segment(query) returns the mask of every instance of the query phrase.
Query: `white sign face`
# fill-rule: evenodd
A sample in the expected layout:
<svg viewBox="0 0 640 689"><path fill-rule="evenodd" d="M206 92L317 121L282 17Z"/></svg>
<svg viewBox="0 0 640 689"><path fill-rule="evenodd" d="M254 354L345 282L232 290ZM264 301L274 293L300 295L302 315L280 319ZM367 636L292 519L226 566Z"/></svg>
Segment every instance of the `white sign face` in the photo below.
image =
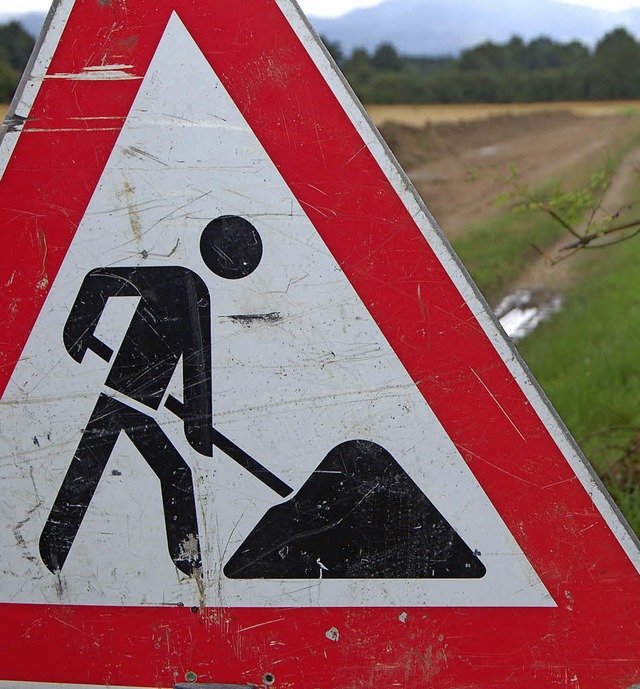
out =
<svg viewBox="0 0 640 689"><path fill-rule="evenodd" d="M176 14L173 15L0 407L0 482L6 487L0 500L3 601L90 605L311 606L554 606L551 597L280 175Z"/></svg>

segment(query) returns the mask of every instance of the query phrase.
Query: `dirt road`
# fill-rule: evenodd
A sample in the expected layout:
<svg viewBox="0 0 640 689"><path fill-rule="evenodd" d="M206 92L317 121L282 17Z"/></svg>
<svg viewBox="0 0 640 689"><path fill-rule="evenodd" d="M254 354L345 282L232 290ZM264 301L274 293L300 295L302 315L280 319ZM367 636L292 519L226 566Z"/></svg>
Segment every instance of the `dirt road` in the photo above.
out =
<svg viewBox="0 0 640 689"><path fill-rule="evenodd" d="M394 124L383 125L380 130L448 238L455 239L471 222L505 210L496 208L493 203L496 197L507 190L506 181L510 164L516 167L519 179L534 187L554 177L570 182L586 165L605 164L608 154L638 129L638 119L631 115L582 116L567 112L543 112L520 116L507 115L480 120L451 123L432 124L420 129Z"/></svg>
<svg viewBox="0 0 640 689"><path fill-rule="evenodd" d="M530 263L509 288L510 291L541 287L547 288L560 292L570 285L573 280L576 257L555 263L542 256ZM629 199L640 169L640 146L631 150L619 165L603 198L600 215L612 216L629 206ZM566 234L553 246L548 248L548 256L555 259L562 258L566 253L565 249L572 239Z"/></svg>

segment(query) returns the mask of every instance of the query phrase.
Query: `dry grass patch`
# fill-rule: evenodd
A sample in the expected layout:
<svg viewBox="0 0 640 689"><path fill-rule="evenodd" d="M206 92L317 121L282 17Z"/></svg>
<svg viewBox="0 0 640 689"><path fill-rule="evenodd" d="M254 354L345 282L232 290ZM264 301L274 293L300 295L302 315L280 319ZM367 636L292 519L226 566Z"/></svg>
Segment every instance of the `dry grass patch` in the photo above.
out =
<svg viewBox="0 0 640 689"><path fill-rule="evenodd" d="M437 104L415 105L373 105L365 106L368 113L377 127L389 122L417 127L423 127L430 123L446 123L470 121L505 115L520 116L534 113L554 111L569 111L577 115L600 116L640 110L640 101L596 101L502 104Z"/></svg>

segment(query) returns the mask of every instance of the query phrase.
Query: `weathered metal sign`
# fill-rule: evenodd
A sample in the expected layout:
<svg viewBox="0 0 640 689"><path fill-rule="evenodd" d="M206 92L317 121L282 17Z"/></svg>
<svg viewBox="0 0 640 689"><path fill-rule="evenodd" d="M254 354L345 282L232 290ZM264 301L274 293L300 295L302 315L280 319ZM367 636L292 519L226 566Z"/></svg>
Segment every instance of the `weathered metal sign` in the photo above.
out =
<svg viewBox="0 0 640 689"><path fill-rule="evenodd" d="M1 620L0 686L169 686L186 682L316 687L401 686L626 689L640 681L639 548L480 300L452 253L298 11L289 0L62 2L51 14L43 42L4 128L0 209L2 215L0 419Z"/></svg>

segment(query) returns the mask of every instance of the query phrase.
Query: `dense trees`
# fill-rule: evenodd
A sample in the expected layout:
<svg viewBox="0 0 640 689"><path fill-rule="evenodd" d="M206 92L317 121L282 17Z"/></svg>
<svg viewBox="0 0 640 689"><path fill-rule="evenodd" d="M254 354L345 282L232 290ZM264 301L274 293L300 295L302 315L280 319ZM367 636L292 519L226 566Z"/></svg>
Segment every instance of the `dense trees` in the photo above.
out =
<svg viewBox="0 0 640 689"><path fill-rule="evenodd" d="M345 56L338 44L328 42L328 47L355 91L364 102L391 103L520 102L593 99L627 99L640 98L640 43L624 29L620 28L605 35L592 52L580 42L558 43L542 36L526 44L520 37L515 37L505 44L486 42L462 52L458 58L440 58L402 57L391 44L381 44L371 55L363 48L355 49L350 56Z"/></svg>
<svg viewBox="0 0 640 689"><path fill-rule="evenodd" d="M640 99L640 43L622 27L606 34L592 51L579 42L558 43L548 38L540 37L527 43L517 36L503 45L488 41L464 51L457 57L402 57L393 45L386 43L379 45L371 55L363 48L357 48L347 57L338 43L325 40L328 49L361 99L370 103L400 103L517 102L595 99ZM16 21L0 27L0 102L10 102L35 42Z"/></svg>
<svg viewBox="0 0 640 689"><path fill-rule="evenodd" d="M0 102L9 102L12 98L22 73L27 63L34 46L34 40L16 21L0 27Z"/></svg>
<svg viewBox="0 0 640 689"><path fill-rule="evenodd" d="M591 70L591 79L588 85L588 96L595 99L608 98L637 98L640 93L640 44L627 32L623 29L616 29L605 36L597 45L592 59Z"/></svg>

